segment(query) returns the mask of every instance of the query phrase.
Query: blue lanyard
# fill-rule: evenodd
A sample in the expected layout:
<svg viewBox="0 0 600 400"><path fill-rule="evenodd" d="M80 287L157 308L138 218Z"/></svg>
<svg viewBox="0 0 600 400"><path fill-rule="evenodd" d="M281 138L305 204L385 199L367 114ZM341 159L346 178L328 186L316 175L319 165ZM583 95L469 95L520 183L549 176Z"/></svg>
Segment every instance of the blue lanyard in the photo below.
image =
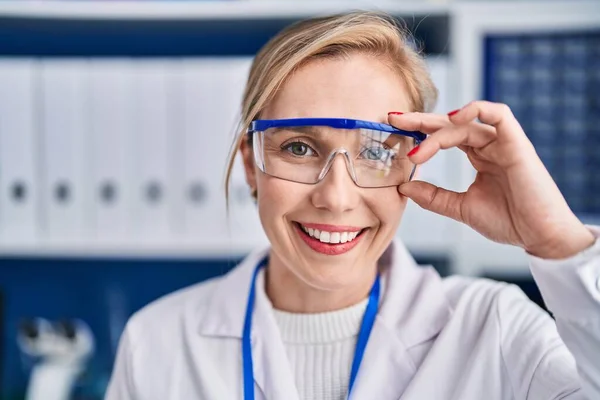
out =
<svg viewBox="0 0 600 400"><path fill-rule="evenodd" d="M251 340L250 336L255 295L256 280L259 270L267 264L268 259L264 258L256 267L253 276L249 292L242 337L243 376L244 380L244 400L254 400L254 383L253 364L251 348ZM380 295L380 278L378 274L370 291L368 304L363 317L356 345L355 353L352 365L348 393L349 398L358 372L375 319L377 314Z"/></svg>

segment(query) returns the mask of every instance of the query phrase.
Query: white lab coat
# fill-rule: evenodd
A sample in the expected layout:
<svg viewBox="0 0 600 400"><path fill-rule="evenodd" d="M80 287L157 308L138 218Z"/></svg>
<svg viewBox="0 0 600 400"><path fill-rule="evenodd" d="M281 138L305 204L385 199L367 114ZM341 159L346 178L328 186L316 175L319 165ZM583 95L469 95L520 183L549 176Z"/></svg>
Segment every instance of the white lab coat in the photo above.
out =
<svg viewBox="0 0 600 400"><path fill-rule="evenodd" d="M546 261L532 257L530 267L548 307L554 313L557 323L527 298L517 287L488 280L459 277L441 278L432 268L418 267L401 243L393 242L380 261L384 268L381 304L352 394L353 399L416 400L600 399L600 240L595 246L568 260ZM122 337L113 374L107 394L106 400L164 400L243 399L241 336L249 285L256 263L267 253L265 249L253 253L227 275L171 294L142 309L131 318ZM299 396L269 300L261 289L256 298L252 337L256 399L297 400Z"/></svg>

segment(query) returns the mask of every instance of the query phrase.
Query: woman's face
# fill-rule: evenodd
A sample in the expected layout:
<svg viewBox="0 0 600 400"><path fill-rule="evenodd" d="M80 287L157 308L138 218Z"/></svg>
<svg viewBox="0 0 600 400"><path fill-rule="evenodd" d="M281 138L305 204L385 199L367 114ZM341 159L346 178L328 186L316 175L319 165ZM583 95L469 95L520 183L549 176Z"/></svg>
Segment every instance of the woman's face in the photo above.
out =
<svg viewBox="0 0 600 400"><path fill-rule="evenodd" d="M292 182L272 177L261 172L256 166L249 146L243 145L242 149L248 182L257 192L260 219L271 245L271 264L280 264L298 278L315 288L333 290L356 284L367 275L371 276L377 261L394 236L406 205L406 198L398 193L397 187L377 188L361 188L356 186L348 173L343 156L338 155L324 180L314 185ZM400 78L384 63L371 56L357 54L346 58L312 60L295 72L281 88L274 99L261 115L261 119L305 118L310 117L352 118L386 123L389 111L408 111L410 106L405 87ZM327 231L363 231L355 239L328 251L328 245L316 243L300 228L299 224Z"/></svg>

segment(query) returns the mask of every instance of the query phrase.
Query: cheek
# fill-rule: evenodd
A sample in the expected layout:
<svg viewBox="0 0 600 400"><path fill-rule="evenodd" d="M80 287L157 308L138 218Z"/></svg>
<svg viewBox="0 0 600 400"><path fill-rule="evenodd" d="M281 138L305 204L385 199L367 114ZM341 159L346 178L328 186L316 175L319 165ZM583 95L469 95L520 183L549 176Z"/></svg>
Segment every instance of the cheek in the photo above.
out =
<svg viewBox="0 0 600 400"><path fill-rule="evenodd" d="M396 230L400 222L403 213L406 207L408 198L399 194L396 187L387 187L389 188L374 189L367 194L366 199L369 207L379 221L382 228Z"/></svg>
<svg viewBox="0 0 600 400"><path fill-rule="evenodd" d="M281 222L283 216L300 207L302 203L307 201L309 189L304 185L279 179L260 173L257 177L258 199L258 208L260 219L266 231L271 231L277 227Z"/></svg>

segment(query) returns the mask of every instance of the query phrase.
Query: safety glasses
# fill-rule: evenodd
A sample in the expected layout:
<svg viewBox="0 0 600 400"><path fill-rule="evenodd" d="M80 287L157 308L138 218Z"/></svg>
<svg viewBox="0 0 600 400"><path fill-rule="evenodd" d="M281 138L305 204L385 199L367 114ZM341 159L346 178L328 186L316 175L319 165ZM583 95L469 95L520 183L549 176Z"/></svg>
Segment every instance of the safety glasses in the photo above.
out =
<svg viewBox="0 0 600 400"><path fill-rule="evenodd" d="M255 163L263 173L285 180L307 184L315 184L324 179L338 154L343 156L349 175L357 186L365 188L374 188L396 186L411 180L416 167L407 157L407 153L420 144L427 136L419 131L404 131L387 124L353 119L327 118L298 118L296 119L256 120L252 122L248 130L252 143Z"/></svg>

